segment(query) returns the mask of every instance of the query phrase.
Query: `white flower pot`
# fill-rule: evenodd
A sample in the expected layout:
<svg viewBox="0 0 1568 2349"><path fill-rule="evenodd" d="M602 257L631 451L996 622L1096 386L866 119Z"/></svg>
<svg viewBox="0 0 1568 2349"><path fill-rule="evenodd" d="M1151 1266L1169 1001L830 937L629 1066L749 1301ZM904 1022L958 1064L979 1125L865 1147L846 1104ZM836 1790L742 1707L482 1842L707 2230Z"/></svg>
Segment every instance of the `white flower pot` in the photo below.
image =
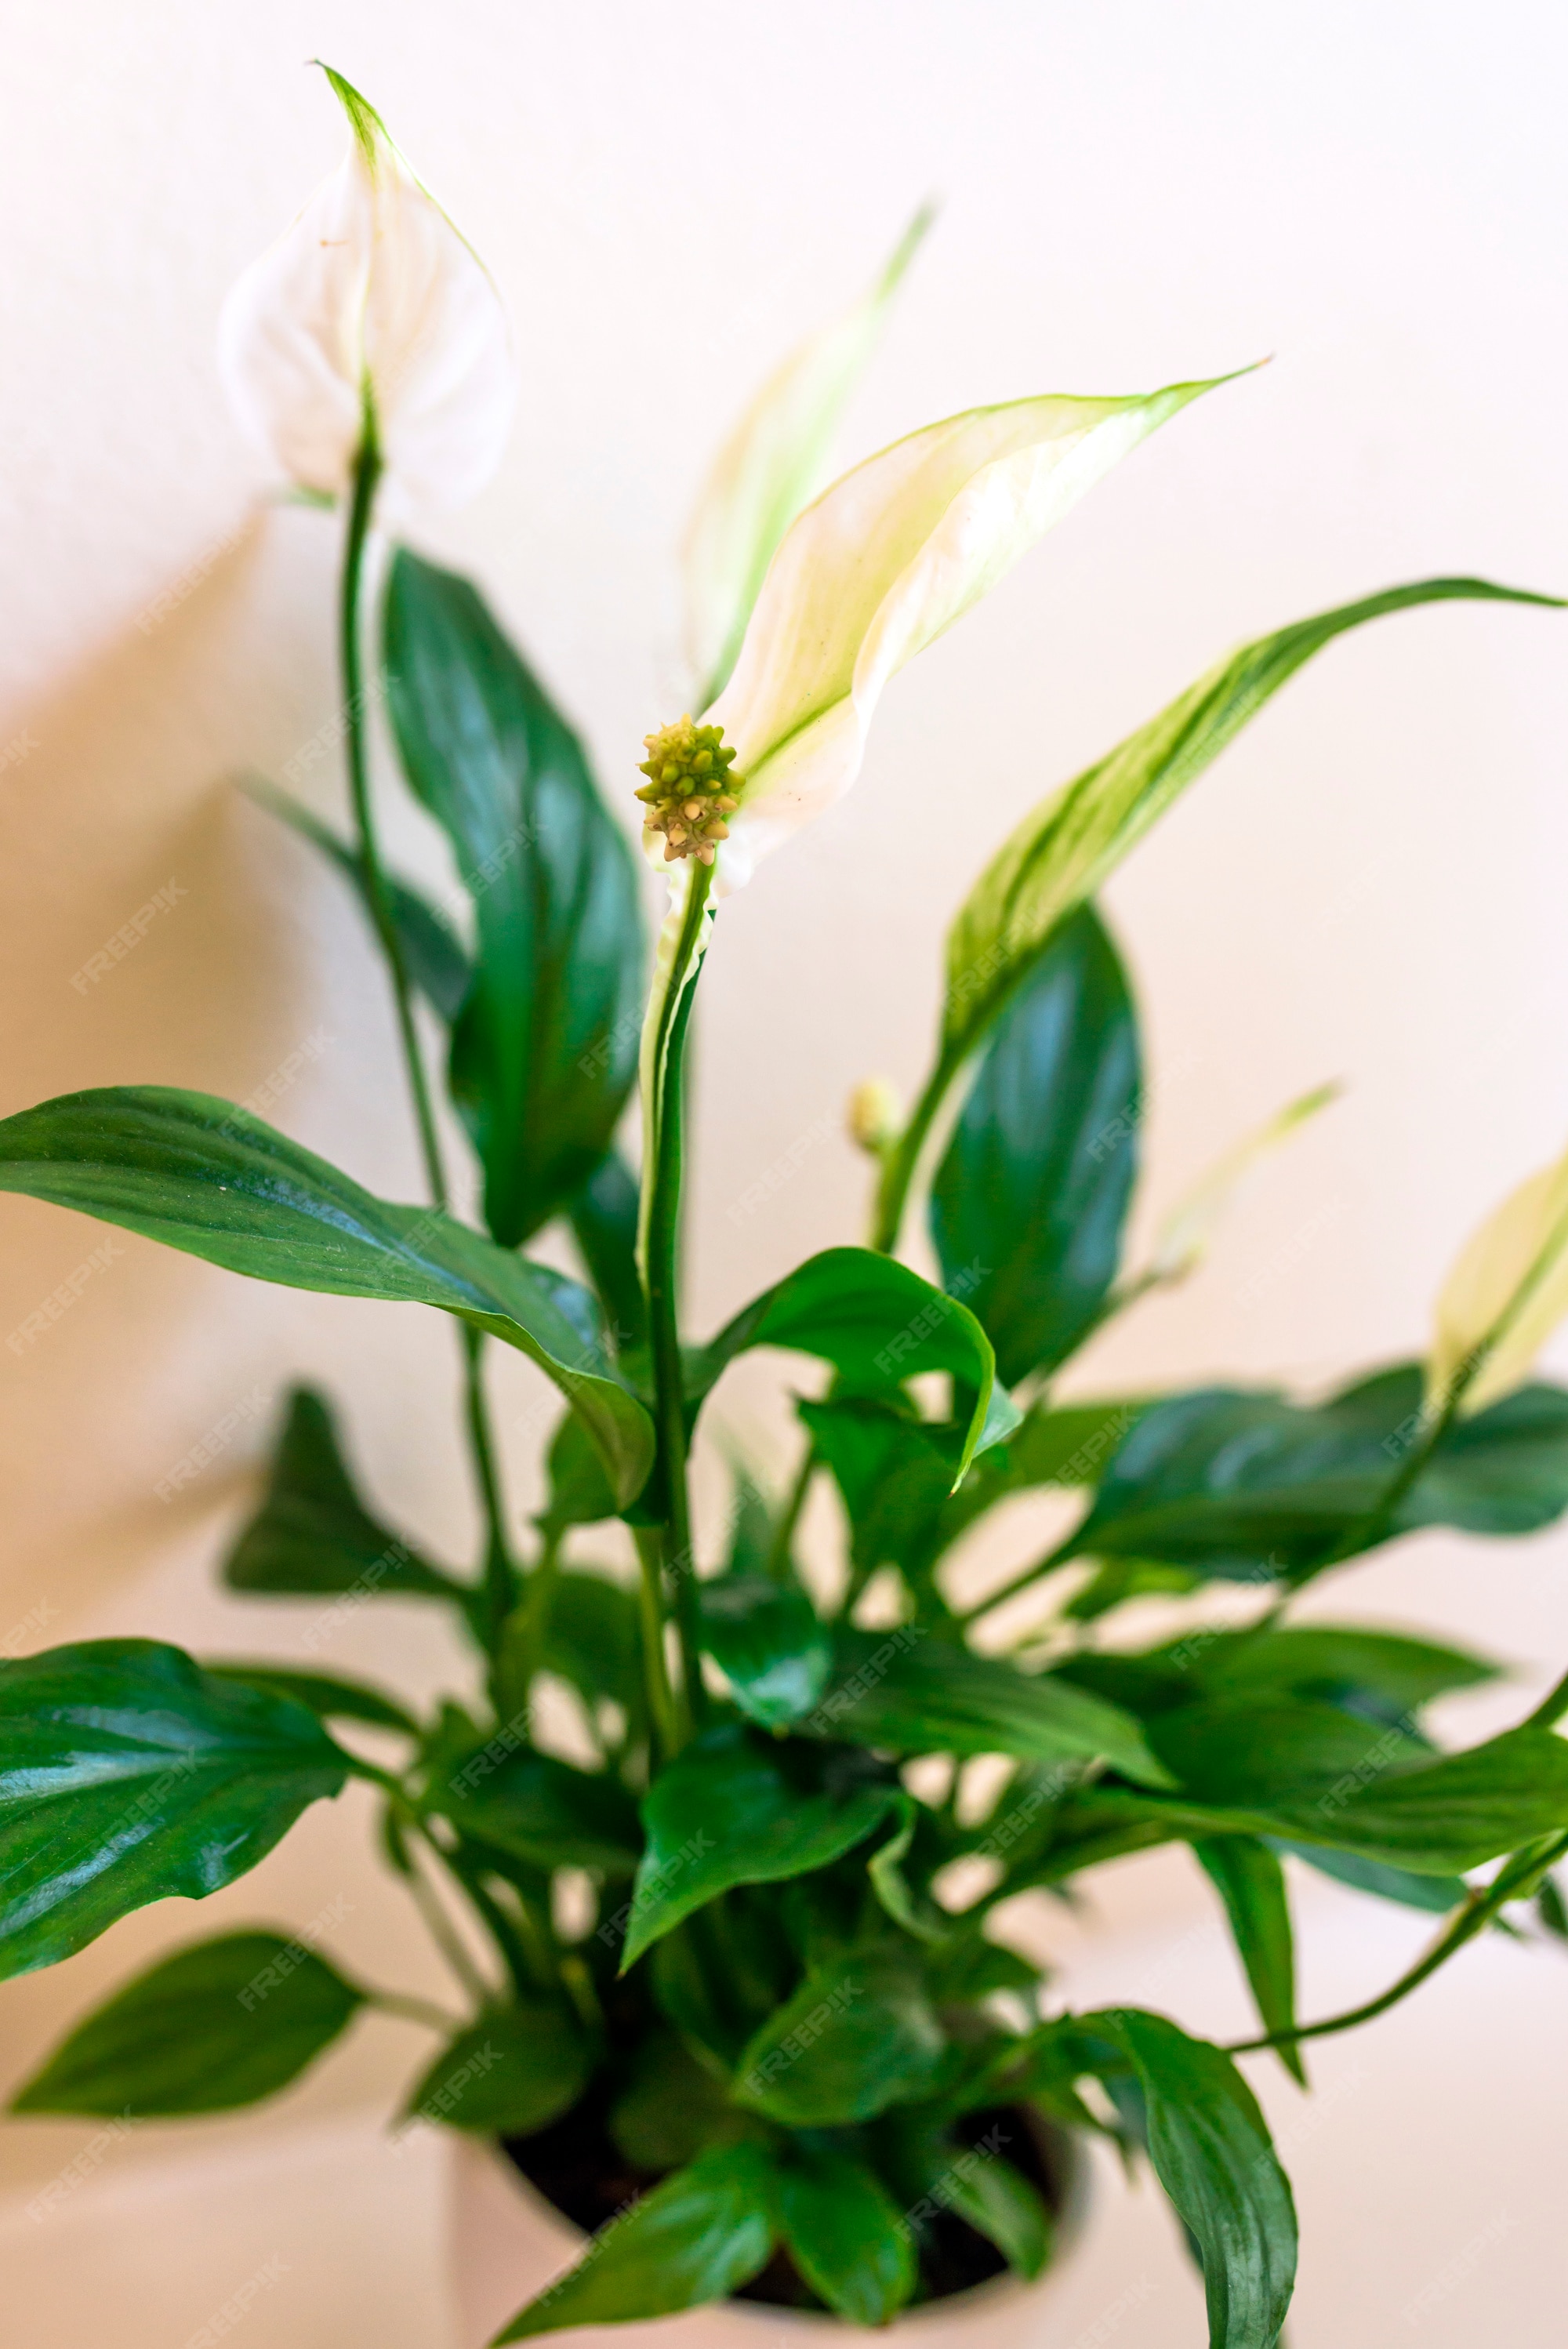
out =
<svg viewBox="0 0 1568 2349"><path fill-rule="evenodd" d="M450 2148L449 2252L458 2330L455 2349L482 2349L510 2317L577 2259L584 2238L537 2192L494 2143L453 2133ZM1007 2275L899 2316L894 2329L910 2337L910 2349L1043 2349L1049 2340L1049 2303L1082 2222L1088 2166L1076 2152L1069 2155L1065 2204L1057 2220L1057 2256L1039 2282L1028 2285ZM864 2335L826 2314L732 2301L646 2322L575 2328L567 2338L583 2349L787 2349L808 2331L808 2349L828 2349L826 2329L838 2329L847 2349Z"/></svg>

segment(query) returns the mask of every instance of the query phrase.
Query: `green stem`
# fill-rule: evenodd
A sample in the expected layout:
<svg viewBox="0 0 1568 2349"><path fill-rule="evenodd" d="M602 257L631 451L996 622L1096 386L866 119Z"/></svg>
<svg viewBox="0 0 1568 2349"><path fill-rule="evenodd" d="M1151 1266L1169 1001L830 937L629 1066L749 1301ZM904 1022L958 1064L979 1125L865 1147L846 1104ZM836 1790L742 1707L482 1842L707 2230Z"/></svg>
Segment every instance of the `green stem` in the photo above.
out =
<svg viewBox="0 0 1568 2349"><path fill-rule="evenodd" d="M684 1742L683 1724L669 1678L664 1640L665 1619L662 1587L662 1547L655 1528L634 1527L640 1568L639 1601L645 1682L655 1749L661 1759L670 1759Z"/></svg>
<svg viewBox="0 0 1568 2349"><path fill-rule="evenodd" d="M398 1030L430 1197L439 1213L448 1211L449 1196L430 1090L415 1020L412 988L383 865L370 792L363 648L365 564L375 497L382 468L372 417L367 406L364 440L356 463L341 583L340 651L350 790L367 900L392 986ZM482 1333L464 1326L467 1424L487 1523L486 1611L493 1639L515 1598L516 1568L511 1556L481 1374Z"/></svg>
<svg viewBox="0 0 1568 2349"><path fill-rule="evenodd" d="M949 1087L960 1071L964 1056L944 1052L940 1057L902 1135L886 1154L873 1213L869 1246L879 1253L891 1254L896 1250L908 1195L925 1142Z"/></svg>
<svg viewBox="0 0 1568 2349"><path fill-rule="evenodd" d="M364 1993L369 2004L377 2010L421 2023L445 2036L451 2036L464 2027L462 2019L449 2013L435 2003L409 1994L368 1988Z"/></svg>
<svg viewBox="0 0 1568 2349"><path fill-rule="evenodd" d="M1422 1958L1383 1993L1362 2005L1320 2022L1230 2044L1226 2052L1234 2054L1260 2051L1344 2031L1377 2017L1410 1993L1487 1925L1507 1903L1529 1897L1551 1868L1568 1852L1568 1835L1560 1835L1528 1847L1506 1862L1490 1886L1473 1893Z"/></svg>
<svg viewBox="0 0 1568 2349"><path fill-rule="evenodd" d="M707 1709L699 1662L700 1639L687 1472L686 1404L678 1327L678 1248L683 1160L682 1071L711 877L711 868L698 863L693 868L680 933L650 1044L645 1100L643 1268L655 1381L655 1412L665 1489L667 1531L664 1550L665 1580L659 1594L661 1617L671 1595L680 1643L686 1707L694 1726L700 1726Z"/></svg>
<svg viewBox="0 0 1568 2349"><path fill-rule="evenodd" d="M817 1464L814 1444L809 1443L782 1515L774 1532L766 1564L766 1571L772 1579L782 1582L789 1578L792 1541L801 1516Z"/></svg>
<svg viewBox="0 0 1568 2349"><path fill-rule="evenodd" d="M382 468L372 419L367 410L364 440L356 461L341 585L340 650L349 780L366 895L377 933L391 976L398 1027L430 1193L436 1207L446 1210L447 1190L430 1095L414 1019L411 987L379 852L369 785L362 635L364 570L375 495Z"/></svg>

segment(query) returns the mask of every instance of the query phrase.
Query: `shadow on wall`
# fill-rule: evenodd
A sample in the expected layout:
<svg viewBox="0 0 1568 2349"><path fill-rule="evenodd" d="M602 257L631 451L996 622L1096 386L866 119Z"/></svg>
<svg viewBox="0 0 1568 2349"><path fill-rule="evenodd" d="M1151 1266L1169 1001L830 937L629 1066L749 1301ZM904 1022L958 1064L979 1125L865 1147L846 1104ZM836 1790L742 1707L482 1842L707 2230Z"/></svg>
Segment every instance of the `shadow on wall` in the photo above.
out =
<svg viewBox="0 0 1568 2349"><path fill-rule="evenodd" d="M112 644L5 732L0 747L0 1000L5 1007L0 1104L5 1113L78 1088L139 1081L190 1086L242 1101L385 1190L418 1197L418 1176L388 1071L391 1019L358 916L342 884L223 780L238 769L261 769L335 814L342 785L330 636L336 525L322 515L276 512L254 519L188 569ZM228 1497L265 1440L284 1370L307 1341L316 1301L223 1274L88 1218L20 1198L0 1197L0 1455L9 1508L0 1569L0 1651L19 1651L70 1636L70 1618L169 1547L171 1537ZM220 1423L229 1431L200 1478L181 1470Z"/></svg>

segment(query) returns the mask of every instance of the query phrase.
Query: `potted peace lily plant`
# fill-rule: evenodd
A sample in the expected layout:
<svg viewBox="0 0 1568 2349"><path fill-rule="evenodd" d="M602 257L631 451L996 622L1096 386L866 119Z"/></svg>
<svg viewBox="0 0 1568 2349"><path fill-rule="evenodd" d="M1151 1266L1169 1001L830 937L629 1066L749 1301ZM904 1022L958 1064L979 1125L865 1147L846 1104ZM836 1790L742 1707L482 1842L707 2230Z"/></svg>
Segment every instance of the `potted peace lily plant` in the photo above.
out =
<svg viewBox="0 0 1568 2349"><path fill-rule="evenodd" d="M292 482L343 515L342 680L353 836L272 797L350 876L386 956L428 1184L423 1203L387 1203L232 1102L165 1087L77 1092L0 1122L0 1186L89 1213L251 1277L450 1314L467 1366L465 1430L488 1533L471 1569L421 1555L354 1481L335 1406L311 1391L288 1397L264 1499L223 1566L230 1588L268 1599L416 1599L449 1611L472 1646L472 1676L433 1716L360 1681L111 1639L0 1663L0 1965L10 1974L61 1961L140 1905L228 1885L352 1777L378 1792L384 1850L451 1963L450 2009L346 1974L283 1927L232 1931L178 1949L82 2023L15 2097L20 2113L181 2115L244 2106L286 2086L367 2007L415 2015L435 2036L406 2106L480 2147L489 2190L590 2236L561 2271L493 2274L468 2305L500 2340L750 2298L869 2325L947 2300L967 2332L995 2320L959 2296L995 2275L1046 2272L1081 2140L1098 2131L1150 2161L1203 2268L1212 2343L1263 2349L1280 2335L1295 2259L1292 2195L1236 2055L1272 2054L1301 2082L1303 2044L1379 2013L1520 1903L1564 1930L1551 1868L1568 1849L1568 1679L1511 1730L1465 1752L1436 1748L1422 1708L1494 1669L1443 1643L1290 1618L1316 1577L1424 1526L1523 1535L1568 1505L1568 1392L1530 1380L1533 1355L1568 1302L1568 1161L1529 1181L1467 1247L1440 1297L1431 1352L1310 1401L1249 1387L1058 1403L1054 1384L1085 1339L1141 1291L1191 1268L1210 1196L1139 1273L1120 1269L1143 1081L1131 993L1092 894L1157 817L1305 660L1364 621L1447 598L1553 602L1470 578L1433 578L1352 603L1246 644L995 845L952 924L935 1061L910 1115L872 1086L851 1114L876 1173L868 1240L818 1254L698 1342L678 1319L683 1054L710 926L765 856L851 788L880 691L1122 456L1211 385L1114 398L1029 398L952 417L880 451L815 497L825 442L921 229L862 303L774 378L720 458L690 543L696 711L650 731L634 788L670 906L645 964L634 861L570 729L473 586L398 544L367 585L374 523L479 486L507 430L513 358L491 282L356 91L331 75L351 131L344 165L234 291L222 326L224 370L243 415ZM1260 2020L1243 2047L1209 2044L1154 2011L1069 2012L990 1921L1012 1896L1170 1842L1190 1845L1227 1917ZM1357 2013L1296 2019L1286 1857L1441 1920L1423 1961ZM787 1493L741 1476L725 1525L693 1526L687 1457L727 1365L760 1345L820 1361ZM381 859L366 765L368 709L383 696L406 782L448 834L472 906L462 938ZM490 1343L521 1349L561 1393L545 1502L526 1532L507 1499L485 1386ZM1084 1494L1072 1532L965 1605L948 1568L958 1538L1010 1495L1051 1485ZM452 1211L426 1048L434 1030L473 1159L484 1227ZM1161 1591L1195 1602L1183 1636L1140 1650L1118 1630L1127 1601ZM847 1554L804 1563L797 1528L814 1478L841 1496ZM941 1286L896 1254L922 1188ZM583 1560L580 1527L622 1526L625 1571ZM551 1225L571 1230L581 1279L523 1252ZM634 1081L641 1090L641 1177L615 1143ZM552 1731L544 1689L573 1692L576 1745Z"/></svg>

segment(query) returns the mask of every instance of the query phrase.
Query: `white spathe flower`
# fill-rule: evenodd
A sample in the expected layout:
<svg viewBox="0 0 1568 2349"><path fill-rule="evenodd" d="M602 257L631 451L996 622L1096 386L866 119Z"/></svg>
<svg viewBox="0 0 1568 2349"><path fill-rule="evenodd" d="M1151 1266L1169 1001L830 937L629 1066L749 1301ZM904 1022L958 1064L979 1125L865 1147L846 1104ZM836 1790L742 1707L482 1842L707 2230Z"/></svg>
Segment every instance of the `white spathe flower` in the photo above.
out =
<svg viewBox="0 0 1568 2349"><path fill-rule="evenodd" d="M799 346L769 378L723 446L698 495L683 550L687 655L697 701L706 708L728 680L769 562L793 519L824 484L830 445L839 419L873 351L900 285L934 216L929 204L917 213L877 280L845 315Z"/></svg>
<svg viewBox="0 0 1568 2349"><path fill-rule="evenodd" d="M1302 1124L1340 1098L1342 1086L1331 1081L1290 1102L1222 1156L1181 1199L1159 1228L1150 1265L1138 1283L1139 1288L1172 1285L1189 1278L1205 1260L1239 1186L1259 1161L1292 1136Z"/></svg>
<svg viewBox="0 0 1568 2349"><path fill-rule="evenodd" d="M842 477L797 518L771 560L730 681L705 717L738 755L723 833L702 827L717 850L711 894L720 899L748 881L763 858L837 802L856 780L875 703L892 675L957 621L1104 473L1158 426L1213 385L1197 381L1125 399L1045 396L965 412L897 441ZM687 833L672 873L676 900L683 898L695 840ZM651 817L645 842L652 862L669 861L668 830L656 830ZM678 794L667 817L683 823Z"/></svg>
<svg viewBox="0 0 1568 2349"><path fill-rule="evenodd" d="M1428 1410L1441 1410L1461 1388L1460 1411L1467 1415L1500 1399L1528 1379L1539 1351L1568 1313L1568 1154L1520 1185L1471 1237L1460 1252L1437 1300L1435 1338L1428 1367Z"/></svg>
<svg viewBox="0 0 1568 2349"><path fill-rule="evenodd" d="M292 226L241 275L225 302L219 331L219 363L225 388L245 429L297 486L331 496L346 493L369 421L386 473L386 496L395 510L458 502L476 492L494 470L506 441L515 395L515 370L506 317L492 281L465 240L417 178L372 108L332 68L324 69L347 116L352 135L343 163L319 188Z"/></svg>

